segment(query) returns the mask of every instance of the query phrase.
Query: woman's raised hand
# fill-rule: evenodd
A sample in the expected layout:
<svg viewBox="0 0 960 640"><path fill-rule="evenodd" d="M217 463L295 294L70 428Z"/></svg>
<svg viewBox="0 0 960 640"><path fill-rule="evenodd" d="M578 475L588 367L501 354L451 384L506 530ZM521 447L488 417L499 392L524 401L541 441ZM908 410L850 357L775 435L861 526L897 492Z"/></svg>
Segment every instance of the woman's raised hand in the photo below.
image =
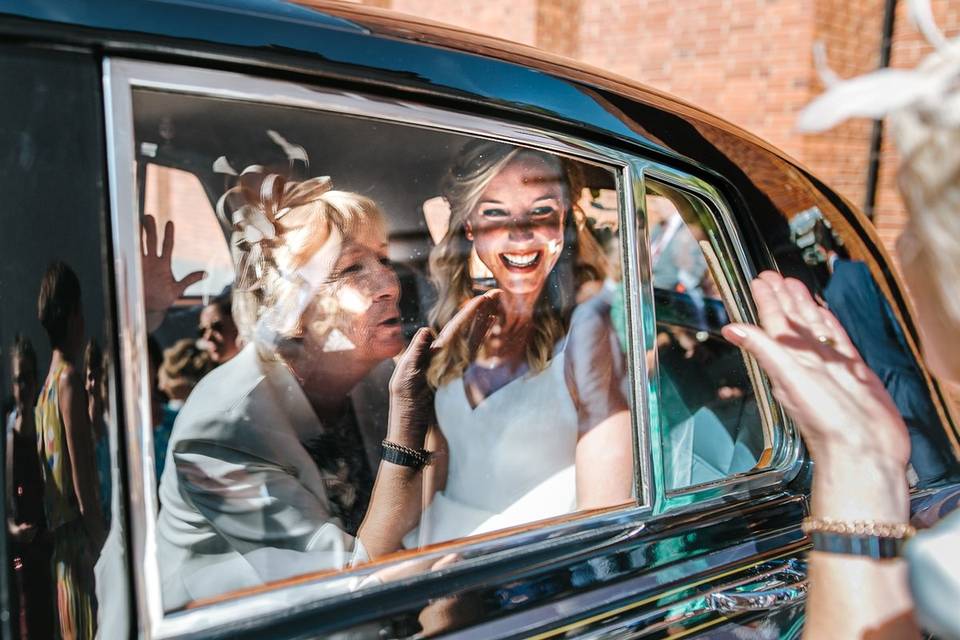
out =
<svg viewBox="0 0 960 640"><path fill-rule="evenodd" d="M172 273L172 254L174 243L174 221L168 221L164 228L164 235L161 250L157 250L157 231L155 217L144 214L142 224L143 249L142 260L145 306L148 327L148 331L153 331L161 324L168 310L184 292L188 287L205 278L207 274L202 271L191 272L178 281Z"/></svg>
<svg viewBox="0 0 960 640"><path fill-rule="evenodd" d="M422 449L428 428L434 420L433 405L433 392L427 381L427 373L433 353L431 347L435 333L428 327L421 327L414 335L405 351L399 357L389 383L390 406L387 438L393 442L415 449Z"/></svg>
<svg viewBox="0 0 960 640"><path fill-rule="evenodd" d="M468 300L458 312L443 328L432 345L432 349L439 350L444 348L458 335L466 331L466 338L470 361L474 359L485 338L501 316L500 298L503 292L499 289L493 289Z"/></svg>
<svg viewBox="0 0 960 640"><path fill-rule="evenodd" d="M434 422L433 390L426 379L432 356L445 346L461 331L468 330L467 340L471 355L475 354L487 333L496 321L499 314L499 290L492 290L467 302L437 336L428 326L420 328L398 360L390 381L390 416L388 428L388 440L416 449L422 448L429 425Z"/></svg>
<svg viewBox="0 0 960 640"><path fill-rule="evenodd" d="M837 319L814 301L807 289L800 281L782 277L773 271L765 271L751 284L762 327L744 324L731 324L724 327L723 334L730 342L747 350L758 362L773 383L775 395L798 423L813 458L817 461L847 463L852 459L869 459L885 466L904 469L909 459L909 437L904 423L895 405L879 379L866 365Z"/></svg>

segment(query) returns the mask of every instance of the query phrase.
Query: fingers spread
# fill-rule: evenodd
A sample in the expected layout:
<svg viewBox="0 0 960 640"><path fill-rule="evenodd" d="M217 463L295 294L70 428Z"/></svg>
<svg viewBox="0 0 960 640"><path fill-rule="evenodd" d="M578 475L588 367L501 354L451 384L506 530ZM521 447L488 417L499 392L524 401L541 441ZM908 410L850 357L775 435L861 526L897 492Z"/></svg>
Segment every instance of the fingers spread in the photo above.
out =
<svg viewBox="0 0 960 640"><path fill-rule="evenodd" d="M156 254L157 238L156 221L154 217L150 215L144 215L142 221L142 227L144 243L143 250L144 257L154 257Z"/></svg>
<svg viewBox="0 0 960 640"><path fill-rule="evenodd" d="M181 292L186 290L189 287L207 277L207 273L203 271L196 271L188 274L177 283L181 286Z"/></svg>
<svg viewBox="0 0 960 640"><path fill-rule="evenodd" d="M160 257L168 258L168 260L172 258L172 251L174 244L174 224L172 220L168 220L164 227L164 235Z"/></svg>

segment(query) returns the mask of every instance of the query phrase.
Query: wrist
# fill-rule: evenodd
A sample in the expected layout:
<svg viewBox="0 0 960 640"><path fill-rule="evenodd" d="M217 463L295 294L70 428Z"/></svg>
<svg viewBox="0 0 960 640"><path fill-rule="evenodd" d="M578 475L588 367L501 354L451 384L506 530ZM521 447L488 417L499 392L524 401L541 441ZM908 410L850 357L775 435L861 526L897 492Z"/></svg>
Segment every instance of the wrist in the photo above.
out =
<svg viewBox="0 0 960 640"><path fill-rule="evenodd" d="M386 440L411 449L420 449L424 448L425 440L425 434L412 432L409 428L405 428L402 426L394 426L392 425L387 428Z"/></svg>
<svg viewBox="0 0 960 640"><path fill-rule="evenodd" d="M814 463L811 509L812 517L840 520L870 520L890 523L905 522L909 521L909 492L905 466L901 461L851 456L843 460L836 457L822 458Z"/></svg>

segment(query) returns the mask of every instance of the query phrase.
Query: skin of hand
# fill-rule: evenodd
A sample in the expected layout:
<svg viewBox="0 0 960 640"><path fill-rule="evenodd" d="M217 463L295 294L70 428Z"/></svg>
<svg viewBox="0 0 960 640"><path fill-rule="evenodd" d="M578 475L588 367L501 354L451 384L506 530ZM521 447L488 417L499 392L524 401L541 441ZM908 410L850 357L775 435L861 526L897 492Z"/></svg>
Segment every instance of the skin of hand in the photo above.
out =
<svg viewBox="0 0 960 640"><path fill-rule="evenodd" d="M734 323L723 328L724 337L750 353L767 373L777 398L796 421L815 462L810 515L848 521L906 522L909 517L909 499L905 471L909 456L909 439L905 424L879 379L864 363L836 318L814 302L803 283L766 271L751 284L762 327ZM812 551L809 564L810 589L804 633L806 638L918 638L903 561L895 560L880 562L857 556Z"/></svg>
<svg viewBox="0 0 960 640"><path fill-rule="evenodd" d="M492 325L499 293L495 290L470 300L435 338L432 329L425 327L418 330L405 351L398 360L389 384L390 404L387 433L387 440L412 449L423 448L430 425L435 423L433 399L433 390L427 382L426 376L432 356L460 331L469 327L471 334L470 342L482 342L483 337ZM446 479L434 477L425 480L423 471L381 461L367 514L358 534L371 559L393 552L401 548L403 536L418 524L422 504L424 483L434 489Z"/></svg>
<svg viewBox="0 0 960 640"><path fill-rule="evenodd" d="M417 525L420 517L424 474L421 470L381 460L367 513L357 535L372 560L402 548L402 537ZM433 393L425 377L432 354L433 332L424 326L415 334L405 352L400 356L389 384L390 394L387 440L412 449L422 449L433 414Z"/></svg>
<svg viewBox="0 0 960 640"><path fill-rule="evenodd" d="M172 257L175 228L172 220L167 222L164 228L164 235L161 250L157 251L157 231L155 217L144 214L142 222L142 236L143 242L142 267L143 274L145 307L147 319L147 329L150 333L160 326L168 310L183 294L188 287L205 278L207 274L202 271L194 271L178 281L174 276L172 270Z"/></svg>

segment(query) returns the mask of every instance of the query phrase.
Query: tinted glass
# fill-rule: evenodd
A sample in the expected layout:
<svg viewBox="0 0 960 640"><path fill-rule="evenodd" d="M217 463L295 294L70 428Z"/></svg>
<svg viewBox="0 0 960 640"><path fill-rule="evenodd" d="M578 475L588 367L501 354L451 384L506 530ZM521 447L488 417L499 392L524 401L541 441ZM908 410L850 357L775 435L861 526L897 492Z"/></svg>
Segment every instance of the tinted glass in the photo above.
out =
<svg viewBox="0 0 960 640"><path fill-rule="evenodd" d="M710 221L706 203L696 196L651 180L648 187L647 207L657 332L656 342L659 367L659 418L663 437L667 489L677 489L747 472L769 463L771 439L761 419L753 381L741 351L724 340L719 329L733 318L731 290L720 264L726 258Z"/></svg>
<svg viewBox="0 0 960 640"><path fill-rule="evenodd" d="M436 130L314 111L138 90L133 95L137 158L142 176L145 304L153 337L159 344L154 460L159 481L158 559L167 609L303 574L365 566L404 550L422 548L634 500L634 449L615 174L608 168L551 153ZM334 593L427 570L436 565L422 562L384 573L368 569L328 584ZM209 283L232 271L231 286ZM187 200L202 190L209 201Z"/></svg>
<svg viewBox="0 0 960 640"><path fill-rule="evenodd" d="M0 189L3 193L0 278L0 385L3 401L7 563L3 576L9 579L5 607L13 637L122 637L127 635L127 593L115 404L111 402L113 349L107 304L103 156L99 70L95 59L71 54L4 48L0 54L0 84L9 88L0 104Z"/></svg>

